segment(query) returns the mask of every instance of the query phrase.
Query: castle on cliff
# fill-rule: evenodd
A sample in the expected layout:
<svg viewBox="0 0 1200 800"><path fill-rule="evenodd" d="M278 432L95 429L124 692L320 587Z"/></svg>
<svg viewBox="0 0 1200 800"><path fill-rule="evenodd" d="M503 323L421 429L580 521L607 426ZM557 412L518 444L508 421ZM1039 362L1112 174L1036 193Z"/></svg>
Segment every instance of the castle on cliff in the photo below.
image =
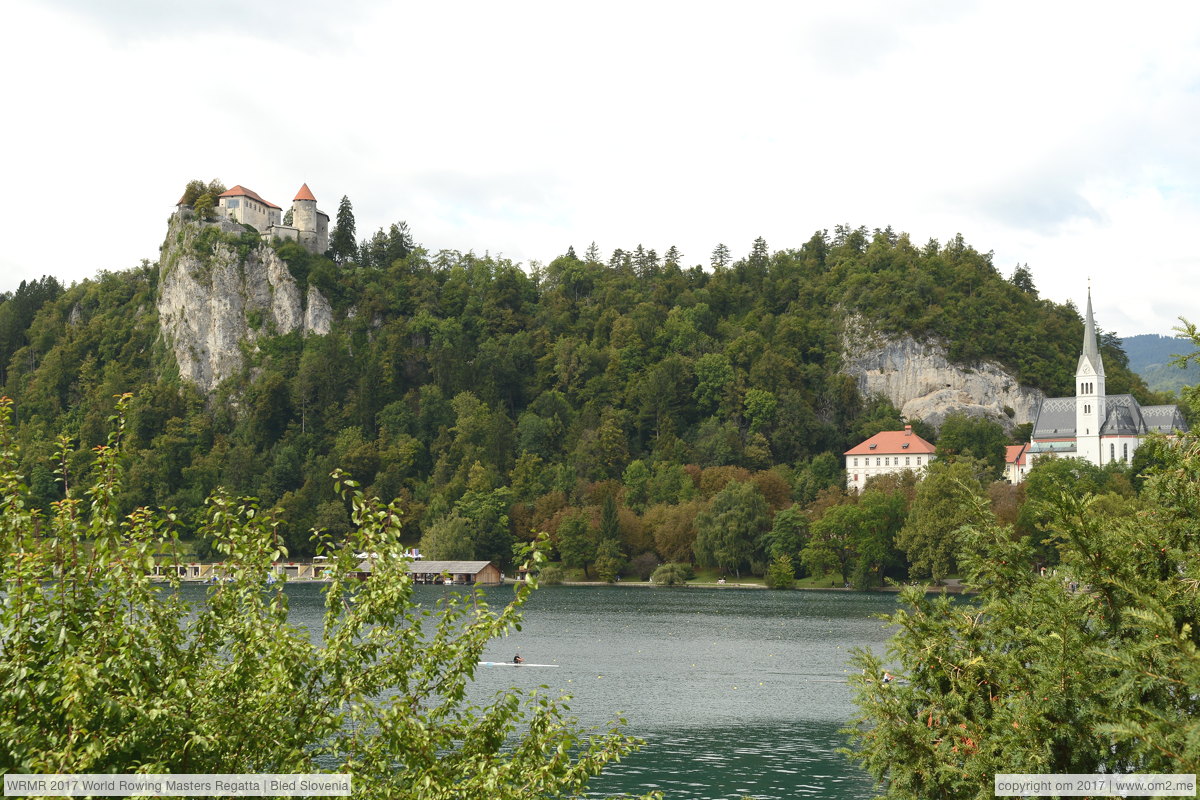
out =
<svg viewBox="0 0 1200 800"><path fill-rule="evenodd" d="M329 215L317 208L317 200L306 183L301 186L292 202L290 226L283 224L283 211L281 207L264 199L255 192L240 185L235 186L217 197L214 212L221 218L254 227L267 242L275 238L296 241L313 253L324 253L328 248Z"/></svg>

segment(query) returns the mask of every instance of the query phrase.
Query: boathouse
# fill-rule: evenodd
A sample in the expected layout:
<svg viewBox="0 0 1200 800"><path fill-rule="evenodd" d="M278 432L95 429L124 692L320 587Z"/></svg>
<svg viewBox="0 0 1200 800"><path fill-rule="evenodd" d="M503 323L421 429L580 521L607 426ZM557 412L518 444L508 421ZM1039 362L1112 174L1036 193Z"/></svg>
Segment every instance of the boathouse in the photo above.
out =
<svg viewBox="0 0 1200 800"><path fill-rule="evenodd" d="M487 561L449 561L417 560L409 563L405 572L417 583L430 584L482 585L499 585L502 581L501 571L494 563ZM360 578L368 578L374 569L371 559L364 559L352 574Z"/></svg>

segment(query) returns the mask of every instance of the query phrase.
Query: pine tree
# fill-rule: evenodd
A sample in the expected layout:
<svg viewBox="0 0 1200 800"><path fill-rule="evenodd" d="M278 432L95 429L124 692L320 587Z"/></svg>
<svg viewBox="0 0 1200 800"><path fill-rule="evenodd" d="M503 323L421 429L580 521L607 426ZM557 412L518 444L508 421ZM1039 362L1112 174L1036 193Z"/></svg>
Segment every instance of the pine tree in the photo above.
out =
<svg viewBox="0 0 1200 800"><path fill-rule="evenodd" d="M337 263L342 264L355 258L357 254L356 239L356 226L352 206L347 196L343 196L340 201L336 218L336 225L330 240L330 255Z"/></svg>
<svg viewBox="0 0 1200 800"><path fill-rule="evenodd" d="M721 270L728 266L731 259L730 252L727 246L720 242L714 249L711 256L710 262L714 270Z"/></svg>

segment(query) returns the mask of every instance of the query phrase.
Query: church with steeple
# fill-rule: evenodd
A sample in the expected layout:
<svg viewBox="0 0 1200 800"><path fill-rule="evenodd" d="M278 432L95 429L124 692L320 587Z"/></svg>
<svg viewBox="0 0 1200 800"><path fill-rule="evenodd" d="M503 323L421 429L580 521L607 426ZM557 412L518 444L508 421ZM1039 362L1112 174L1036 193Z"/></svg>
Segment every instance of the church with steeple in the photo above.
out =
<svg viewBox="0 0 1200 800"><path fill-rule="evenodd" d="M1189 427L1176 405L1143 406L1130 394L1106 395L1105 371L1098 345L1089 287L1082 350L1077 365L1074 397L1047 398L1042 402L1035 421L1028 453L1031 462L1044 457L1081 458L1099 467L1117 460L1128 465L1139 445L1152 433L1170 434L1179 431L1186 431Z"/></svg>

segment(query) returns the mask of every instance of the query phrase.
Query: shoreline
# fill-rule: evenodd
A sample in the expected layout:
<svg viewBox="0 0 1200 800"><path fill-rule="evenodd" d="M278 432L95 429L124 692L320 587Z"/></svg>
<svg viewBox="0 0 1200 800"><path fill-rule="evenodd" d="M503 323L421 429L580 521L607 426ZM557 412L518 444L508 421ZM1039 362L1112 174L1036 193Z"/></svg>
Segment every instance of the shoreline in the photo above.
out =
<svg viewBox="0 0 1200 800"><path fill-rule="evenodd" d="M767 586L757 583L689 583L665 586L647 581L620 581L612 583L600 581L563 581L557 584L546 584L543 586L585 587L609 587L632 586L652 588L709 589L738 589L769 590ZM848 592L887 593L899 593L905 586L877 586L861 590L850 587L835 587L808 586L778 591ZM925 586L926 594L970 594L956 578L952 584L948 582L940 586ZM515 584L521 582L514 579L505 579L504 584Z"/></svg>

